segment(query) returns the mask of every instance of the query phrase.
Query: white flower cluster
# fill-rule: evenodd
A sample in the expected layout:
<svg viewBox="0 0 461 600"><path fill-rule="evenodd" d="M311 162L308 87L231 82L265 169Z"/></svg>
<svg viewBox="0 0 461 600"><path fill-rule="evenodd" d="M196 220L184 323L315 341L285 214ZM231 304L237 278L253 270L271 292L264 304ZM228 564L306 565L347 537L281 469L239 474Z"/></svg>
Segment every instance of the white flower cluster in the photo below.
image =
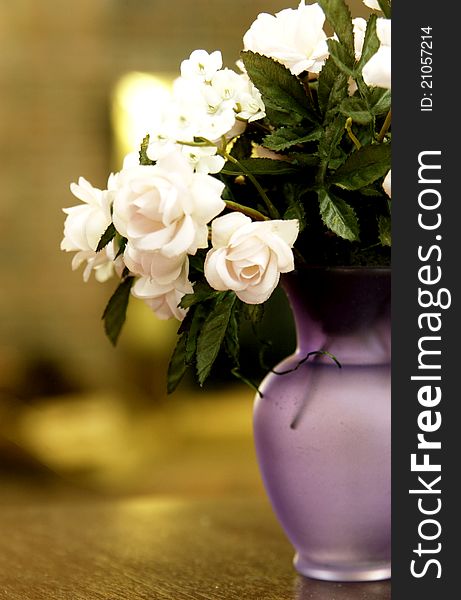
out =
<svg viewBox="0 0 461 600"><path fill-rule="evenodd" d="M233 290L242 301L253 305L267 300L279 282L280 273L294 270L293 247L299 228L298 220L272 220L255 222L240 212L219 216L227 206L221 197L225 185L212 175L222 171L227 143L244 131L247 123L265 117L265 109L261 95L244 72L240 73L222 67L221 53L196 50L181 65L181 76L175 81L171 98L163 108L158 128L150 133L146 154L155 164L139 165L135 154L127 156L121 171L110 176L106 190L96 189L82 177L70 190L82 203L65 209L66 217L61 249L76 253L72 262L73 270L86 263L83 276L86 281L94 269L96 279L104 281L116 273L120 278L126 269L136 279L131 290L133 295L144 300L160 318L184 318L186 311L178 306L181 298L194 290L189 279L189 256L209 247L209 232L211 228L211 247L206 256L204 270L207 281L215 290ZM285 9L274 15L260 14L244 37L244 49L265 55L282 63L296 76L304 72L319 74L328 56L327 36L323 30L325 16L319 4L307 5L301 0L297 9ZM362 74L367 84L390 89L390 20L378 18L376 31L382 46L365 66ZM354 27L356 60L361 56L366 25L364 19L354 19ZM117 236L98 252L98 243L112 222ZM363 0L368 7L380 9L376 0ZM385 192L390 195L390 174L384 183Z"/></svg>
<svg viewBox="0 0 461 600"><path fill-rule="evenodd" d="M222 170L225 160L217 154L219 147L244 131L247 122L265 117L265 108L259 92L245 73L239 73L227 68L222 69L222 56L218 50L210 54L204 50L195 50L190 57L181 63L181 76L174 82L172 96L170 100L163 110L161 124L155 132L150 132L150 142L147 152L148 157L156 161L171 152L172 148L179 147L197 172L216 173ZM208 144L198 145L194 142L198 138L209 140Z"/></svg>

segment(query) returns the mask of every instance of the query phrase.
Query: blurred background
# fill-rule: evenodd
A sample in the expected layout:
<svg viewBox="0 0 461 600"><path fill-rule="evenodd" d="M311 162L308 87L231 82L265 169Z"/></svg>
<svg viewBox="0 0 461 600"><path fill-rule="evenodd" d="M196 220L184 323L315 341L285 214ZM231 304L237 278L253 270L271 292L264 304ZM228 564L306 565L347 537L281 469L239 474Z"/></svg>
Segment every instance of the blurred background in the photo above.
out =
<svg viewBox="0 0 461 600"><path fill-rule="evenodd" d="M108 172L120 169L122 155L130 149L157 97L178 74L180 62L196 48L221 49L225 65L232 68L240 53L242 36L260 12L272 12L297 5L297 0L80 0L71 5L61 0L0 0L0 493L0 504L94 495L119 495L152 493L208 495L262 493L251 438L252 390L225 378L219 370L204 392L187 380L174 395L166 397L166 370L178 323L158 322L142 303L132 300L125 329L116 350L106 340L100 318L115 282L100 284L92 279L84 285L81 272L71 272L71 254L60 252L64 217L61 208L78 203L68 188L81 174L96 187L105 188ZM292 326L282 293L273 301L277 319L266 316L266 322L277 322L267 332L276 342L269 359L274 361L289 353L294 343ZM355 16L365 13L361 0L350 1ZM244 351L249 358L256 353L249 336Z"/></svg>

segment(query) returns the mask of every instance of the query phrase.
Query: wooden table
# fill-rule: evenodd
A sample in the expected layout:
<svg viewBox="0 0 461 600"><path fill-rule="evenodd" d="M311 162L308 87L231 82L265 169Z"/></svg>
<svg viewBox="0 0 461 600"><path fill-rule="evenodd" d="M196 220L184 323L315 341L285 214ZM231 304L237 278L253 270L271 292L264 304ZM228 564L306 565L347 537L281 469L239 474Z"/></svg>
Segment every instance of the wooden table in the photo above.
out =
<svg viewBox="0 0 461 600"><path fill-rule="evenodd" d="M274 518L267 502L262 498L166 498L150 497L115 500L90 499L77 502L41 503L16 507L0 507L0 598L11 600L327 600L390 600L390 583L342 584L320 582L297 576L291 565L293 552Z"/></svg>

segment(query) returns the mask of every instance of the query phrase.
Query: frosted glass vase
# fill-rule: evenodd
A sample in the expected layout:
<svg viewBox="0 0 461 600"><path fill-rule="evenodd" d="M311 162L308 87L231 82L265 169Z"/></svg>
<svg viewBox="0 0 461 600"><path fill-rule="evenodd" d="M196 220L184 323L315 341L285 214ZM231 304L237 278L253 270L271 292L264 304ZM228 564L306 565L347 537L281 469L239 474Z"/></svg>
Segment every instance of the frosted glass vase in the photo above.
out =
<svg viewBox="0 0 461 600"><path fill-rule="evenodd" d="M297 333L296 353L284 360L265 378L255 399L254 428L256 451L265 486L277 517L296 550L294 564L300 574L319 579L341 581L363 581L390 578L391 436L390 352L390 269L348 267L344 268L312 268L287 275L283 283L294 314ZM314 355L302 362L309 353L319 351L331 353ZM340 368L330 354L341 364Z"/></svg>

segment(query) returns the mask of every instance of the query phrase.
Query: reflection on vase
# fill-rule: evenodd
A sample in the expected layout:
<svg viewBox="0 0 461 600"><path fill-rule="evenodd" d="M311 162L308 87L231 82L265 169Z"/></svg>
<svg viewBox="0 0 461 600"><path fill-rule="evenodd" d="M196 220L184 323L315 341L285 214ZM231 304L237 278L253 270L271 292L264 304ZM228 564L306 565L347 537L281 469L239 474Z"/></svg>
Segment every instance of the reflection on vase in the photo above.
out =
<svg viewBox="0 0 461 600"><path fill-rule="evenodd" d="M254 423L256 450L265 485L277 516L296 550L295 567L304 575L326 580L359 581L384 579L390 576L390 275L388 269L332 268L307 270L286 277L284 285L295 317L298 340L296 353L281 363L264 380L255 404ZM301 362L309 353L318 351L307 360Z"/></svg>

